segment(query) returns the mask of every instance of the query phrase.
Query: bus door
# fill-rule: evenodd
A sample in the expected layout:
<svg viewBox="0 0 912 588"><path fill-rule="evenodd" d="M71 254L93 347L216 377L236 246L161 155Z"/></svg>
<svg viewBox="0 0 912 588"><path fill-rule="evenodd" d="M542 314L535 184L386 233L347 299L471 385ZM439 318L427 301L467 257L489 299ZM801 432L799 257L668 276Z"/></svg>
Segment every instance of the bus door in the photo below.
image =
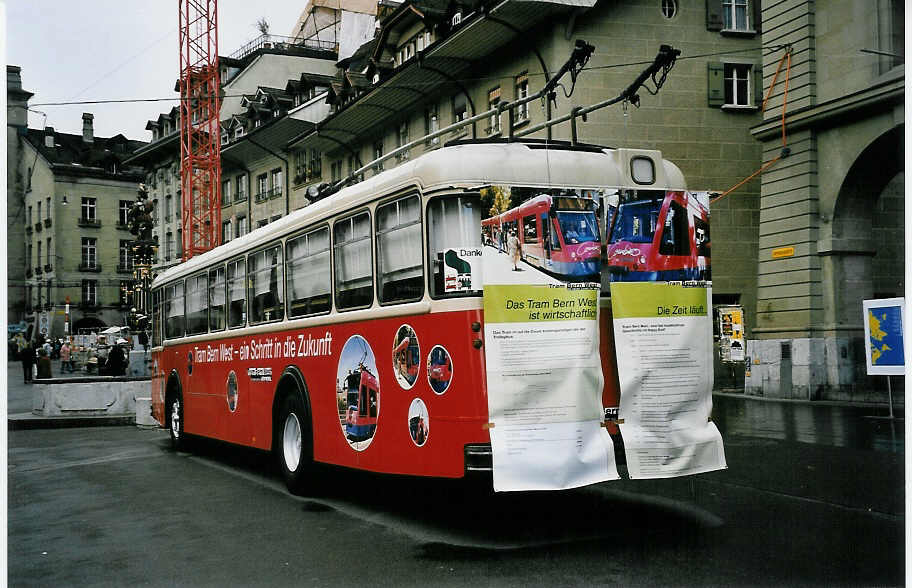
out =
<svg viewBox="0 0 912 588"><path fill-rule="evenodd" d="M551 239L552 232L551 221L549 213L547 211L540 214L541 234L542 232L541 240L544 250L544 256L549 263L551 259L552 247L552 237Z"/></svg>

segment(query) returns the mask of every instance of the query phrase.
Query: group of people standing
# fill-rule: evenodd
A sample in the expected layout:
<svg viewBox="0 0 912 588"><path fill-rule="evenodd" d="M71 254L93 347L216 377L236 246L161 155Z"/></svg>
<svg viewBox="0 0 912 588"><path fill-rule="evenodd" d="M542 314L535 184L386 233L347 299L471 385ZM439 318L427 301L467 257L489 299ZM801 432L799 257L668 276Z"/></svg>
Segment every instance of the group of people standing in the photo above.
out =
<svg viewBox="0 0 912 588"><path fill-rule="evenodd" d="M74 373L76 369L73 357L73 350L69 341L61 341L58 347L41 338L35 342L23 340L17 343L18 357L22 365L23 371L24 383L29 384L35 379L52 378L51 358L56 355L61 359L61 373ZM99 371L99 375L107 375L120 376L125 375L128 362L124 348L129 342L124 339L118 339L116 343L108 349L106 355L99 357Z"/></svg>

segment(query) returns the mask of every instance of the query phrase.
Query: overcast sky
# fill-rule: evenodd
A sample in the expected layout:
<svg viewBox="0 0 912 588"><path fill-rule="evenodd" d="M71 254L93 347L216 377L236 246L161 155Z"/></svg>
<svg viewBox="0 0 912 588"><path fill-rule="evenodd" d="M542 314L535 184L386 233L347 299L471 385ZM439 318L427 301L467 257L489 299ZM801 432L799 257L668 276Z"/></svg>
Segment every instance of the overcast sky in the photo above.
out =
<svg viewBox="0 0 912 588"><path fill-rule="evenodd" d="M30 101L30 107L47 115L29 112L29 126L33 128L54 127L56 131L82 134L82 112L93 112L95 135L106 138L121 133L132 139L151 140L151 133L145 130L146 122L177 105L177 101L145 102L118 104L87 104L67 106L40 106L41 103L73 101L172 98L178 95L172 90L179 75L178 20L178 0L6 0L7 64L21 66L24 89L35 94ZM290 35L306 2L302 0L218 0L219 55L228 55L259 34L254 24L261 18L267 19L272 34Z"/></svg>

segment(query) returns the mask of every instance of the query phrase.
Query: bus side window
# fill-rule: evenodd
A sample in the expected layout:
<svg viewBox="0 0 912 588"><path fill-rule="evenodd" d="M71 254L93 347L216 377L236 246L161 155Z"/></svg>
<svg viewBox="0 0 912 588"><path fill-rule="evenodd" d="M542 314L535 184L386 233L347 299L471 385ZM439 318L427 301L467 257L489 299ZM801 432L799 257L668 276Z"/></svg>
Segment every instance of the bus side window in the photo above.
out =
<svg viewBox="0 0 912 588"><path fill-rule="evenodd" d="M289 292L289 300L288 317L296 317L328 312L331 308L331 276L329 242L329 231L327 227L319 229L289 240L286 245L287 253L287 272Z"/></svg>
<svg viewBox="0 0 912 588"><path fill-rule="evenodd" d="M157 347L162 345L162 326L161 301L162 289L159 288L153 291L152 296L152 339L151 343L152 347Z"/></svg>
<svg viewBox="0 0 912 588"><path fill-rule="evenodd" d="M415 195L386 204L377 208L377 234L379 297L381 303L397 302L420 299L424 292L421 229L420 198Z"/></svg>
<svg viewBox="0 0 912 588"><path fill-rule="evenodd" d="M447 289L445 278L445 255L449 250L481 248L481 208L479 194L464 194L457 196L446 196L435 198L429 202L427 209L428 237L428 249L431 268L431 293L434 298L464 296L476 296L482 293L481 284L474 284L466 288L460 287ZM508 230L509 223L504 223L504 229Z"/></svg>
<svg viewBox="0 0 912 588"><path fill-rule="evenodd" d="M208 329L208 310L207 305L208 275L204 273L199 275L191 277L186 280L186 291L185 295L186 305L186 331L188 335L206 333Z"/></svg>
<svg viewBox="0 0 912 588"><path fill-rule="evenodd" d="M209 294L208 298L209 312L209 327L210 331L217 331L224 330L226 325L226 292L225 271L224 267L219 267L209 271Z"/></svg>
<svg viewBox="0 0 912 588"><path fill-rule="evenodd" d="M538 234L535 215L531 215L522 218L523 225L523 243L537 243Z"/></svg>
<svg viewBox="0 0 912 588"><path fill-rule="evenodd" d="M336 303L337 309L349 309L369 306L373 300L373 288L371 238L371 231L369 213L364 212L334 223L334 252Z"/></svg>
<svg viewBox="0 0 912 588"><path fill-rule="evenodd" d="M185 318L184 313L184 283L181 281L165 288L165 297L163 307L165 319L165 338L178 338L184 335Z"/></svg>
<svg viewBox="0 0 912 588"><path fill-rule="evenodd" d="M228 263L227 280L229 311L228 324L229 328L243 327L246 322L246 290L245 286L246 278L246 261L242 258Z"/></svg>
<svg viewBox="0 0 912 588"><path fill-rule="evenodd" d="M282 320L284 316L284 283L282 253L282 245L277 245L268 249L251 254L248 258L249 266L248 270L250 307L250 324Z"/></svg>

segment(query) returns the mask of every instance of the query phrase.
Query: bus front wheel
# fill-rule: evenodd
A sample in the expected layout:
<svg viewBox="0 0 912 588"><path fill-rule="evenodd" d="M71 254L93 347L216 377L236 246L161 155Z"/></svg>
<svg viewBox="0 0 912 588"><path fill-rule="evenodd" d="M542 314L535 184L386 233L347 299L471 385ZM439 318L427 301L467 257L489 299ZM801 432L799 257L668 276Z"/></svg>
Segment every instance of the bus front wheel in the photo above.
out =
<svg viewBox="0 0 912 588"><path fill-rule="evenodd" d="M284 400L280 418L278 422L277 441L277 453L280 465L288 490L294 494L300 494L304 491L308 481L312 459L309 417L300 399L297 394L289 394Z"/></svg>

